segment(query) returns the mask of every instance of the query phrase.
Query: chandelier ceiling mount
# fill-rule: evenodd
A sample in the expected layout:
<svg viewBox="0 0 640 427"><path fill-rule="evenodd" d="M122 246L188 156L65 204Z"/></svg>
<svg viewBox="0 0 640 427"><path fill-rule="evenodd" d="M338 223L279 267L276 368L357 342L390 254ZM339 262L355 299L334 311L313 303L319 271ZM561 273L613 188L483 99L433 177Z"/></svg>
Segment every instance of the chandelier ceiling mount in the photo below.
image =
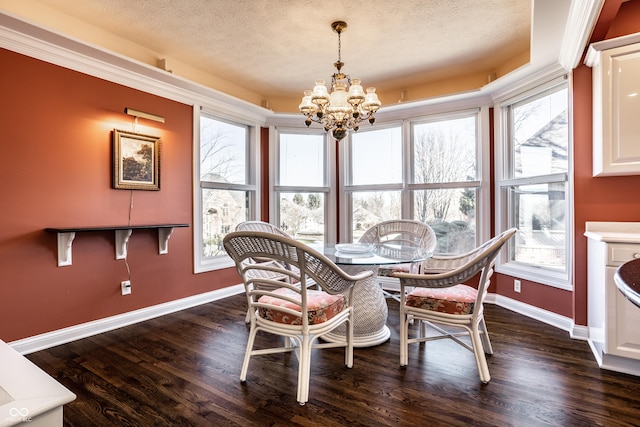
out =
<svg viewBox="0 0 640 427"><path fill-rule="evenodd" d="M380 108L381 104L373 87L366 88L366 94L359 79L351 79L349 75L342 72L344 64L341 60L341 34L347 27L347 23L343 21L336 21L331 24L332 30L338 34L338 60L333 64L338 71L331 76L331 93L329 93L323 79L316 80L313 90L305 90L299 109L306 117L305 123L308 127L314 122L324 125L325 131L332 131L333 137L337 140L342 140L346 135L348 130L358 131L361 121L366 120L373 124L375 120L374 114Z"/></svg>

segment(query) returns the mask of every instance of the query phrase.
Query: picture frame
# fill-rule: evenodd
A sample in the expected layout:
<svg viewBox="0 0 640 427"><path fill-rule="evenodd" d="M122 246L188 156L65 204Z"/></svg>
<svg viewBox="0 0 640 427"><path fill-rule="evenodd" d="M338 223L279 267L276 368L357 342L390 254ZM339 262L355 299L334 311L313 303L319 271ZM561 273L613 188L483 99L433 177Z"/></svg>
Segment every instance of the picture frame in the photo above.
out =
<svg viewBox="0 0 640 427"><path fill-rule="evenodd" d="M115 129L113 133L113 188L118 189L143 190L160 191L160 138L158 137Z"/></svg>

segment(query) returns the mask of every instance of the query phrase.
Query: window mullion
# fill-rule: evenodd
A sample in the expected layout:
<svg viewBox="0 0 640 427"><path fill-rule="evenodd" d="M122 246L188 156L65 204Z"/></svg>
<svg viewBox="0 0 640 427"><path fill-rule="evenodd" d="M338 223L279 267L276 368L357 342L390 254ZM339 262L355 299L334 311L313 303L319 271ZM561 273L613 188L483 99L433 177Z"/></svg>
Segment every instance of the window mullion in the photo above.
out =
<svg viewBox="0 0 640 427"><path fill-rule="evenodd" d="M538 176L509 179L503 180L499 182L499 186L503 187L507 186L526 185L544 184L548 183L561 182L566 182L568 179L568 173L558 173L556 174L542 175Z"/></svg>

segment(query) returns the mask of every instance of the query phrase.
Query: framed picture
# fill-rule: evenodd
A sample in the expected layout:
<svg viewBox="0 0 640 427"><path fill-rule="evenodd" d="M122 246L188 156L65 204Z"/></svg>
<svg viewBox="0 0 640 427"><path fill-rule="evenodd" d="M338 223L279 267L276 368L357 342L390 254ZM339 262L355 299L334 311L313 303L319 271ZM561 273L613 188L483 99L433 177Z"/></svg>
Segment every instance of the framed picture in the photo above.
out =
<svg viewBox="0 0 640 427"><path fill-rule="evenodd" d="M151 136L119 130L114 130L113 137L113 188L120 189L153 190L160 191L160 137Z"/></svg>

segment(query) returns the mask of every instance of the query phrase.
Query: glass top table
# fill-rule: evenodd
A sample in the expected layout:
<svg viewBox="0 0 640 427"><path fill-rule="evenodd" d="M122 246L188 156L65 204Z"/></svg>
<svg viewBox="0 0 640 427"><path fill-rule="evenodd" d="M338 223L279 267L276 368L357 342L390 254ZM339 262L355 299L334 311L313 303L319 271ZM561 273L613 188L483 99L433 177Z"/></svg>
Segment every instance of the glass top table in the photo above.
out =
<svg viewBox="0 0 640 427"><path fill-rule="evenodd" d="M353 329L353 337L354 347L368 347L378 345L387 341L390 336L390 331L386 323L388 316L388 309L386 301L377 277L378 267L384 265L412 263L418 263L428 258L432 255L424 253L417 247L413 245L382 244L374 245L355 244L319 244L310 246L324 255L349 274L356 274L363 271L371 271L373 275L354 288L353 299L354 312ZM346 333L344 324L333 332L321 337L327 341L343 341Z"/></svg>
<svg viewBox="0 0 640 427"><path fill-rule="evenodd" d="M430 254L425 254L418 248L412 245L382 244L375 245L371 244L355 244L339 244L311 245L317 250L321 252L338 265L376 266L392 264L401 264L411 262L418 262L422 261L430 256Z"/></svg>

